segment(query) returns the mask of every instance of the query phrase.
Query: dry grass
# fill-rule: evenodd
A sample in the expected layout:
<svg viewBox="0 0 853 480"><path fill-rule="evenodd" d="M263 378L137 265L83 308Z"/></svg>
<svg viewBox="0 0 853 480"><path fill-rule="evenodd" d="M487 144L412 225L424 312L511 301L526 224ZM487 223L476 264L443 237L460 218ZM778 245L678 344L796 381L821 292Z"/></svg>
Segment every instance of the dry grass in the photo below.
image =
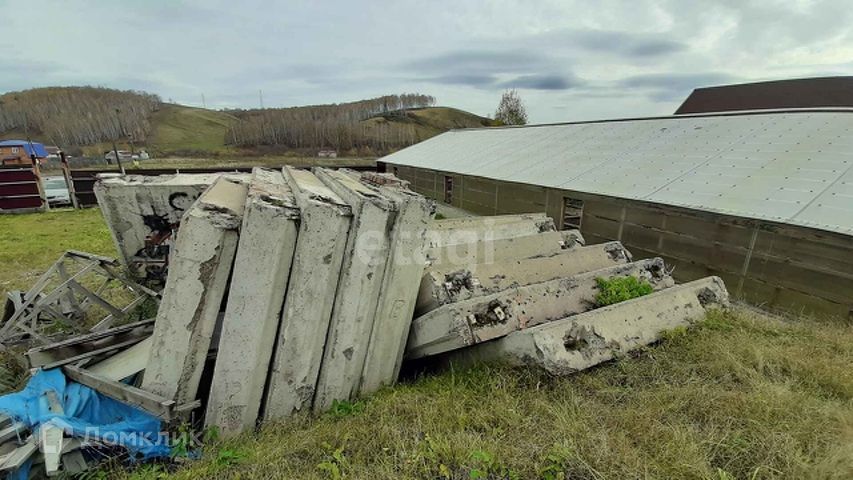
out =
<svg viewBox="0 0 853 480"><path fill-rule="evenodd" d="M636 355L569 378L553 378L534 371L484 366L425 377L385 390L356 407L315 418L302 417L286 423L265 425L259 432L210 446L201 459L166 477L180 479L203 478L334 478L375 479L439 478L543 478L547 479L672 478L728 479L733 478L853 478L853 331L848 325L810 322L787 323L741 310L713 314L696 329L671 335L662 344ZM158 478L162 471L148 467L122 474L136 478Z"/></svg>

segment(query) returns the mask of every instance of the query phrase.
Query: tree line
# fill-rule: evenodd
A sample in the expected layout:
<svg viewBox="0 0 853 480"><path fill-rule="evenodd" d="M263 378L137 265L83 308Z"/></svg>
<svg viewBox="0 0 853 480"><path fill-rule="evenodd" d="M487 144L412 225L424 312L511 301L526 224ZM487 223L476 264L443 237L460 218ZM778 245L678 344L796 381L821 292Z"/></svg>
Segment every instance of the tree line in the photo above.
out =
<svg viewBox="0 0 853 480"><path fill-rule="evenodd" d="M119 90L97 87L49 87L6 93L0 97L0 131L15 130L44 138L50 143L64 147L87 145L130 137L133 141L143 142L150 130L149 116L159 108L162 102L159 96L144 92Z"/></svg>
<svg viewBox="0 0 853 480"><path fill-rule="evenodd" d="M226 131L223 143L239 147L266 147L307 151L333 149L345 154L373 155L410 145L424 139L406 113L409 109L435 106L434 96L415 93L405 93L346 103L283 108L226 110L237 119ZM0 94L0 132L15 131L66 148L128 139L143 145L151 132L151 115L164 104L159 96L139 91L124 91L99 87L49 87Z"/></svg>
<svg viewBox="0 0 853 480"><path fill-rule="evenodd" d="M362 122L367 119L378 116L386 118L397 116L404 116L407 109L435 106L435 98L429 95L410 93L399 95L388 95L349 103L270 109L236 110L228 111L239 119L227 132L226 143L238 146L279 146L295 149L332 149L343 151L370 149L374 152L383 152L415 143L418 139L414 125L386 121Z"/></svg>

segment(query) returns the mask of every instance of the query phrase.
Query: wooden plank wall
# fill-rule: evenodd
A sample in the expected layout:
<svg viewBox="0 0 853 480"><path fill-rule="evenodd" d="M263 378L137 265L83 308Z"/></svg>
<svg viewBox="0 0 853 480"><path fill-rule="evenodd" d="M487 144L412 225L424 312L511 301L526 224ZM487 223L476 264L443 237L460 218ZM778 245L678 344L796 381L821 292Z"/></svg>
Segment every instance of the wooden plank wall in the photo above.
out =
<svg viewBox="0 0 853 480"><path fill-rule="evenodd" d="M562 215L563 196L585 201L581 230L589 244L619 239L638 259L660 256L674 269L674 278L683 282L711 275L721 276L733 296L762 307L818 316L828 315L853 320L853 237L808 228L594 195L408 167L396 166L398 176L411 181L414 190L439 201L443 200L444 175L454 177L453 205L483 215L515 213L545 212L558 222Z"/></svg>

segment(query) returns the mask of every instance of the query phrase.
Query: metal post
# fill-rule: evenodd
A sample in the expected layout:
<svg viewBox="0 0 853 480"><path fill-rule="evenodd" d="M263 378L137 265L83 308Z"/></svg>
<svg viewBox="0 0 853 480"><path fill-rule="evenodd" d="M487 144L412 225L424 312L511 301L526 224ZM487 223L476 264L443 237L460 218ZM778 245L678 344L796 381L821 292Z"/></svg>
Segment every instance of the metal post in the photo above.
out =
<svg viewBox="0 0 853 480"><path fill-rule="evenodd" d="M118 165L122 175L126 175L125 169L121 161L119 153L114 139L111 145L113 145L113 149L116 159ZM120 114L120 109L115 109L117 115L117 119L120 131L119 134L120 136L123 135L124 130L121 122L119 114Z"/></svg>

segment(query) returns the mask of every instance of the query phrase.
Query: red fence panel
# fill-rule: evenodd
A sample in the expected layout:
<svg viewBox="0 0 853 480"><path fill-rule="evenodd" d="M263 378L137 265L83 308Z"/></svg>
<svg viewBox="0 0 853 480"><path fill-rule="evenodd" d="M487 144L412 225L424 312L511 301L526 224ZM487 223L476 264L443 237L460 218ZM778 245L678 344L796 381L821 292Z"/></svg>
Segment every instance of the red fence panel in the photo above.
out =
<svg viewBox="0 0 853 480"><path fill-rule="evenodd" d="M0 167L0 213L20 213L45 210L48 206L42 190L38 170L32 166L16 165Z"/></svg>

